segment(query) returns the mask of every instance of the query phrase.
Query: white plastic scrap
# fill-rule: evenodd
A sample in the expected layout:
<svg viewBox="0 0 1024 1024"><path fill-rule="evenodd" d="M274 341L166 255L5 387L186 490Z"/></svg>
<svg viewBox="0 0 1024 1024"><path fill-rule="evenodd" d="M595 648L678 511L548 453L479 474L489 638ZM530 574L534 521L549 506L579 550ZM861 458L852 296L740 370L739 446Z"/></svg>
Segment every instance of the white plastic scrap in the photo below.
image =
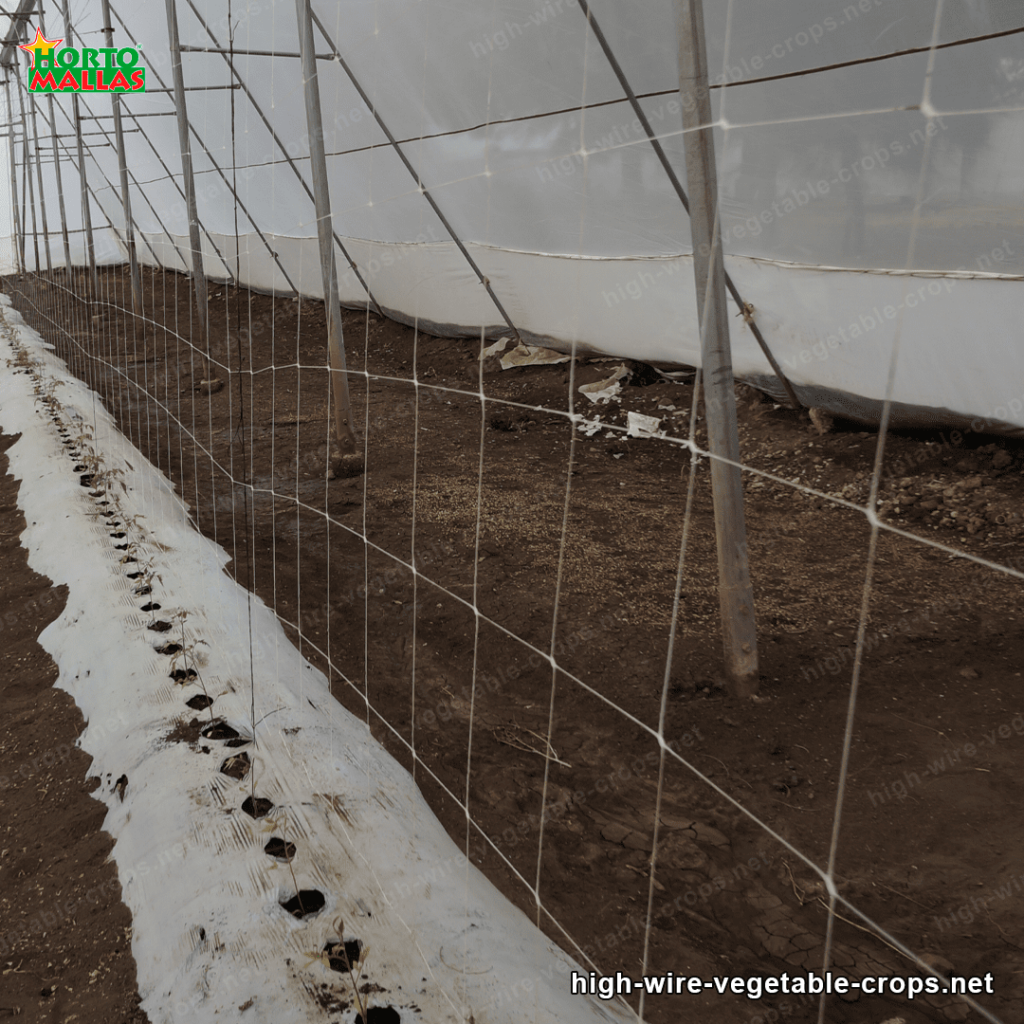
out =
<svg viewBox="0 0 1024 1024"><path fill-rule="evenodd" d="M506 336L498 339L495 343L483 349L479 358L481 362L491 356L497 357L505 348L512 339Z"/></svg>
<svg viewBox="0 0 1024 1024"><path fill-rule="evenodd" d="M627 433L628 437L643 438L662 437L666 436L664 431L659 430L661 419L630 411L627 415Z"/></svg>
<svg viewBox="0 0 1024 1024"><path fill-rule="evenodd" d="M547 348L525 345L521 342L517 346L502 356L501 361L502 370L514 367L532 365L549 365L568 362L571 356Z"/></svg>
<svg viewBox="0 0 1024 1024"><path fill-rule="evenodd" d="M621 392L621 381L629 376L631 371L623 364L619 364L609 377L601 381L579 386L578 391L596 404L600 402L606 403Z"/></svg>

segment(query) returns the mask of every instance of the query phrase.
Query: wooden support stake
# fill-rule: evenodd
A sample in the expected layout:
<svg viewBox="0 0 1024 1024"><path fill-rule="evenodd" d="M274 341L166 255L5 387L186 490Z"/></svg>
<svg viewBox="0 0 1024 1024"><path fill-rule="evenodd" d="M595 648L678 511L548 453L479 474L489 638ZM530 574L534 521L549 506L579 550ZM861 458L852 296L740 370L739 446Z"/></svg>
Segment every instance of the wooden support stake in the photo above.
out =
<svg viewBox="0 0 1024 1024"><path fill-rule="evenodd" d="M682 103L687 184L691 198L690 211L698 318L700 323L703 380L709 441L719 572L720 606L726 670L737 696L752 696L758 689L758 661L755 614L748 561L734 383L730 348L725 279L717 208L717 185L706 56L702 0L675 0L678 30L680 94Z"/></svg>
<svg viewBox="0 0 1024 1024"><path fill-rule="evenodd" d="M120 99L117 93L110 91L122 199L122 204L125 220L125 238L128 251L133 307L140 314L143 309L141 276L137 256L135 237L135 228L132 216L126 157L122 129L120 103ZM111 23L109 0L101 0L101 5L107 48L113 48L113 29Z"/></svg>
<svg viewBox="0 0 1024 1024"><path fill-rule="evenodd" d="M312 17L308 0L296 0L296 8L315 208L317 221L324 300L327 313L329 354L333 387L336 437L343 454L356 455L359 451L359 444L354 428L348 382L334 250L332 218L322 123L321 105L313 37Z"/></svg>
<svg viewBox="0 0 1024 1024"><path fill-rule="evenodd" d="M175 0L165 0L171 58L174 97L183 173L183 182L188 216L193 279L200 346L206 379L210 379L209 319L209 300L201 247L200 231L195 190L190 138L184 85L176 5Z"/></svg>
<svg viewBox="0 0 1024 1024"><path fill-rule="evenodd" d="M99 287L91 213L82 134L79 98L77 92L72 92L72 111L76 137L78 168L80 184L81 207L91 290L91 294L97 298L99 294ZM63 0L63 14L65 38L70 40L72 36L72 28L69 11L69 0Z"/></svg>
<svg viewBox="0 0 1024 1024"><path fill-rule="evenodd" d="M63 247L65 262L65 272L70 282L72 274L69 237L58 148L53 96L49 92L47 96L55 175L58 195L59 209ZM39 28L45 38L46 32L42 3L38 8Z"/></svg>
<svg viewBox="0 0 1024 1024"><path fill-rule="evenodd" d="M15 233L15 255L19 274L25 272L25 254L24 250L25 240L21 217L19 213L19 205L15 153L14 126L14 117L11 102L9 79L11 74L17 74L17 65L12 68L7 67L7 76L3 81L8 115L8 138L10 150L12 201L13 216Z"/></svg>

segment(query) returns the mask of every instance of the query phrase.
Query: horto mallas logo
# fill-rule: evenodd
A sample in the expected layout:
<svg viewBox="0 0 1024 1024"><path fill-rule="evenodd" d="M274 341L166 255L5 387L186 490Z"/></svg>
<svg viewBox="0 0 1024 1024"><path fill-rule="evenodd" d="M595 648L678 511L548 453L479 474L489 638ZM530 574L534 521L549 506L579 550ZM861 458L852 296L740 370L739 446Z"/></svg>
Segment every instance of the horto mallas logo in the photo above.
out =
<svg viewBox="0 0 1024 1024"><path fill-rule="evenodd" d="M139 65L140 53L135 47L112 48L68 47L57 49L62 39L50 40L45 38L37 27L34 42L19 46L30 53L32 60L27 72L29 92L52 93L87 91L145 92L145 68Z"/></svg>

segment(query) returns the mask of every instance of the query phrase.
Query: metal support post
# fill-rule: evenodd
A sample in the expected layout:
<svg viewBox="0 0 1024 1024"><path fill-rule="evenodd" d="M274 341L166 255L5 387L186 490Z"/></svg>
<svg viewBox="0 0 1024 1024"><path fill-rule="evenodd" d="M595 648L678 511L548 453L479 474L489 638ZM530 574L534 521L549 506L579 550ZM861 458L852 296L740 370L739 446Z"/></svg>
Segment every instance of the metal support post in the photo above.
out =
<svg viewBox="0 0 1024 1024"><path fill-rule="evenodd" d="M645 132L652 147L684 208L689 216L689 202L678 176L611 47L587 0L578 0L582 11L630 103L636 117ZM795 391L768 345L752 314L752 309L742 298L730 275L726 271L725 276L726 286L775 374L781 382L793 407L802 409L802 405Z"/></svg>
<svg viewBox="0 0 1024 1024"><path fill-rule="evenodd" d="M38 185L40 212L47 271L51 275L53 270L46 209L41 157L38 131L35 95L29 94L33 141Z"/></svg>
<svg viewBox="0 0 1024 1024"><path fill-rule="evenodd" d="M179 33L175 0L165 0L169 42L171 55L175 105L183 174L183 179L189 228L193 281L198 318L199 346L204 362L205 375L209 377L209 334L208 327L209 301L203 261L194 183L191 149L181 57Z"/></svg>
<svg viewBox="0 0 1024 1024"><path fill-rule="evenodd" d="M125 234L129 260L133 307L140 314L143 308L141 279L135 243L135 229L132 216L127 166L121 122L120 97L112 90L110 94L111 101L123 207L125 219ZM113 48L113 30L111 24L109 4L108 0L102 0L101 5L107 48Z"/></svg>
<svg viewBox="0 0 1024 1024"><path fill-rule="evenodd" d="M309 0L296 0L296 7L307 125L325 307L327 312L328 340L335 404L335 426L339 445L351 455L359 452L359 444L354 429L348 382L341 317L338 284L333 246L333 230L321 111L320 95Z"/></svg>
<svg viewBox="0 0 1024 1024"><path fill-rule="evenodd" d="M54 104L52 94L47 94L49 119L51 131L54 166L58 197L63 247L65 260L65 271L70 280L72 273L72 268L70 252L69 235L67 223L56 131ZM45 38L46 32L44 21L43 7L41 2L38 9L39 28Z"/></svg>
<svg viewBox="0 0 1024 1024"><path fill-rule="evenodd" d="M6 107L8 114L8 137L10 150L12 205L15 234L15 253L18 264L18 273L25 273L24 233L22 226L22 221L19 215L19 206L15 154L14 122L9 83L11 74L17 74L17 67L7 68L8 76L4 78L4 84Z"/></svg>
<svg viewBox="0 0 1024 1024"><path fill-rule="evenodd" d="M95 248L88 191L82 134L79 100L77 92L72 92L72 112L77 144L78 168L80 183L82 216L85 233L87 259L89 267L91 289L93 295L98 295L99 291L98 275L95 257ZM72 34L68 0L63 0L63 14L65 37L70 39Z"/></svg>
<svg viewBox="0 0 1024 1024"><path fill-rule="evenodd" d="M675 0L678 33L680 93L682 102L687 182L692 200L690 209L697 308L700 327L703 377L709 444L719 571L719 594L726 669L737 696L752 696L758 688L758 660L755 614L748 560L736 408L717 197L717 184L708 81L702 0Z"/></svg>
<svg viewBox="0 0 1024 1024"><path fill-rule="evenodd" d="M20 68L17 68L16 79L22 128L23 150L22 168L23 172L23 202L26 198L31 212L34 254L35 258L34 272L38 273L41 268L34 191L32 177L28 170L29 160L29 142L22 83L20 76ZM23 208L23 222L25 219L25 212Z"/></svg>
<svg viewBox="0 0 1024 1024"><path fill-rule="evenodd" d="M231 52L219 48L214 51L220 53L230 72L236 79L238 85L244 92L302 187L311 201L315 202L313 193L288 150L242 77L227 54ZM348 262L355 276L367 294L369 302L380 317L384 316L359 268L335 230L333 234L335 243ZM193 0L187 1L195 16L213 42L217 42L216 38ZM275 253L275 259L290 284L291 283ZM298 289L292 284L292 290L297 293Z"/></svg>

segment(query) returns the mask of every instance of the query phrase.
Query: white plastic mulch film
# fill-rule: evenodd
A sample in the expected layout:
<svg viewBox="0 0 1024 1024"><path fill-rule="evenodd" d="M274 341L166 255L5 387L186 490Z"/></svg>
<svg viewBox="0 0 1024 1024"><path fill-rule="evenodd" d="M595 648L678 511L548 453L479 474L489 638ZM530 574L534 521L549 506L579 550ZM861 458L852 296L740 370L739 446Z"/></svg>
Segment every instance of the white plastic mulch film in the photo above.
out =
<svg viewBox="0 0 1024 1024"><path fill-rule="evenodd" d="M885 396L893 344L900 344L891 397L906 422L931 423L981 418L1011 432L1024 425L1021 395L1006 382L1024 379L1024 347L1012 344L1024 265L1024 53L1021 4L1009 0L855 0L850 4L733 2L705 4L723 237L727 266L784 372L812 404L872 420ZM519 331L566 350L573 344L640 359L699 364L688 217L609 60L615 58L670 161L685 185L673 4L593 2L588 9L606 48L575 0L514 3L313 3L334 228L360 273L337 251L342 302L364 302L363 277L380 308L452 331L507 330L503 317L423 192L428 191ZM294 4L290 2L213 3L179 0L182 47L240 51L183 53L192 142L207 275L225 277L239 237L241 280L263 289L322 294L312 199L298 179L310 176ZM125 139L141 261L181 269L189 249L179 161L164 3L112 4L116 43L142 47L149 91L126 102ZM96 217L101 261L120 262L124 247L106 223L123 228L111 121L85 120L88 180L104 211ZM736 372L770 387L771 369L750 331L735 328L732 341ZM64 169L73 262L84 258L76 174ZM86 42L99 42L100 4L80 3L71 16ZM54 102L61 150L73 152L69 96ZM82 95L86 117L108 114L107 97ZM59 8L45 6L49 38L64 35ZM960 372L966 345L970 343L971 373Z"/></svg>

